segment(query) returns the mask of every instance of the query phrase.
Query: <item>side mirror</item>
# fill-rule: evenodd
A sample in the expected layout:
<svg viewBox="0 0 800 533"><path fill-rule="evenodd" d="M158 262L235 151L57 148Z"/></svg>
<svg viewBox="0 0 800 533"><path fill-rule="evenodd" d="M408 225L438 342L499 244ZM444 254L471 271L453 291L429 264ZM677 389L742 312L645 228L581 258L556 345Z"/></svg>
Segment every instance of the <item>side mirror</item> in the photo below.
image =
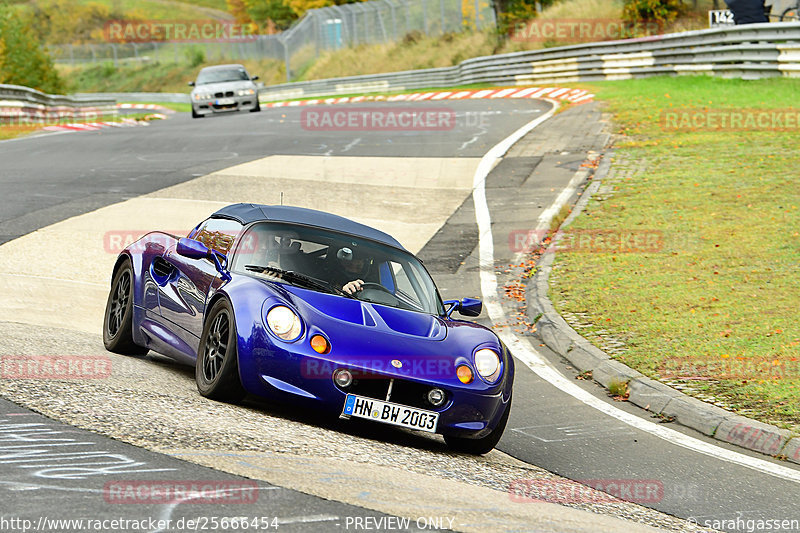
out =
<svg viewBox="0 0 800 533"><path fill-rule="evenodd" d="M189 83L188 81L188 86L193 87L195 87L195 83L194 81L190 81Z"/></svg>
<svg viewBox="0 0 800 533"><path fill-rule="evenodd" d="M257 75L250 78L252 79L250 80L254 81L259 79L259 76Z"/></svg>
<svg viewBox="0 0 800 533"><path fill-rule="evenodd" d="M216 269L223 280L228 281L232 279L227 267L227 256L209 248L202 243L193 239L181 238L177 244L176 251L179 255L193 259L200 259L209 258L214 262Z"/></svg>
<svg viewBox="0 0 800 533"><path fill-rule="evenodd" d="M457 311L464 316L475 317L479 316L482 311L482 304L481 300L470 298L465 298L461 300L450 300L443 302L446 306L451 306L446 311L446 316L449 320L453 312Z"/></svg>
<svg viewBox="0 0 800 533"><path fill-rule="evenodd" d="M193 259L202 259L208 257L210 250L201 242L191 239L185 238L181 238L177 245L176 251L179 255Z"/></svg>

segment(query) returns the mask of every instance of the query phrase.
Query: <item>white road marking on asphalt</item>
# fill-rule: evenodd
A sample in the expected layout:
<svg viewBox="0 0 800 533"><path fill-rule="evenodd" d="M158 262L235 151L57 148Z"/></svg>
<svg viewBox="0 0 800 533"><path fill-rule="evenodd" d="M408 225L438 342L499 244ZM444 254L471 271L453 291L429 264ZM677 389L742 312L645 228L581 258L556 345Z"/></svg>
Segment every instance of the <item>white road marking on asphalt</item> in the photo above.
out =
<svg viewBox="0 0 800 533"><path fill-rule="evenodd" d="M286 518L279 518L277 522L279 526L280 525L303 523L315 523L320 522L337 521L341 518L337 516L327 515L311 515L309 516L305 516Z"/></svg>
<svg viewBox="0 0 800 533"><path fill-rule="evenodd" d="M38 279L85 285L101 287L108 287L107 283L90 282L79 280L74 280L49 276L45 276L17 273L0 273L0 276L18 277Z"/></svg>
<svg viewBox="0 0 800 533"><path fill-rule="evenodd" d="M362 138L356 138L345 146L342 150L342 154L348 151L354 147L361 142Z"/></svg>
<svg viewBox="0 0 800 533"><path fill-rule="evenodd" d="M745 467L786 480L800 483L800 471L714 445L623 411L594 396L577 385L563 375L552 365L526 340L521 339L511 332L499 330L497 334L516 358L524 363L541 378L590 407L640 430L679 446L734 464ZM497 291L498 282L494 270L494 245L491 230L491 219L485 192L485 181L489 173L515 142L554 114L557 107L553 103L553 109L525 125L495 146L484 155L475 172L473 180L473 197L479 233L479 259L481 288L486 309L494 324L508 323L500 302ZM538 226L543 226L545 213L556 213L560 208L557 200L552 207L541 214Z"/></svg>

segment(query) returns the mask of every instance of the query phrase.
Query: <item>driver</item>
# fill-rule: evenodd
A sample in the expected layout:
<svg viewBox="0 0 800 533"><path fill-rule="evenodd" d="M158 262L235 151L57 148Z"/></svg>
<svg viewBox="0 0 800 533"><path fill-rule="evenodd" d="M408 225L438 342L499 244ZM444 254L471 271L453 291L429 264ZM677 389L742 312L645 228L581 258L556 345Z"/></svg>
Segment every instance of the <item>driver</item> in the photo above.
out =
<svg viewBox="0 0 800 533"><path fill-rule="evenodd" d="M336 256L336 260L341 269L337 274L338 279L337 282L342 285L342 290L349 295L353 295L363 289L364 279L369 277L371 263L358 248L346 246L338 250Z"/></svg>

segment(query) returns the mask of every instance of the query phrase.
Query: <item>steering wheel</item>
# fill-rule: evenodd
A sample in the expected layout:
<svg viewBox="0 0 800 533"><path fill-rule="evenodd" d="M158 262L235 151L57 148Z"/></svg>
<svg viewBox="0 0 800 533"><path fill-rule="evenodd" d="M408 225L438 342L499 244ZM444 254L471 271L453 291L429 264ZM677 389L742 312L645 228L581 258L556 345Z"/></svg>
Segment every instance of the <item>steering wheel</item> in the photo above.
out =
<svg viewBox="0 0 800 533"><path fill-rule="evenodd" d="M366 282L361 285L362 289L377 289L387 293L393 296L395 295L388 289L382 285L378 283L370 282ZM362 291L357 291L360 292Z"/></svg>

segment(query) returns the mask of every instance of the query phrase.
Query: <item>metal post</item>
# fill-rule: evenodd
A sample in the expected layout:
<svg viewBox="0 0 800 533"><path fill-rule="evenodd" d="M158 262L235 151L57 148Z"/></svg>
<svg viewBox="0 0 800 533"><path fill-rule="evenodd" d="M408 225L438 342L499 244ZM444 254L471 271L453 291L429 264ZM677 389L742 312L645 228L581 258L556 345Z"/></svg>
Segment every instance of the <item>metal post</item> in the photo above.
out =
<svg viewBox="0 0 800 533"><path fill-rule="evenodd" d="M70 60L70 64L73 64L74 66L74 49L73 44L69 44Z"/></svg>
<svg viewBox="0 0 800 533"><path fill-rule="evenodd" d="M382 15L380 10L376 4L375 9L375 10L381 30L383 37L383 42L387 42L388 40L387 34Z"/></svg>
<svg viewBox="0 0 800 533"><path fill-rule="evenodd" d="M463 4L463 0L456 0L458 7L459 19L459 23L458 32L463 31L464 27L464 17Z"/></svg>
<svg viewBox="0 0 800 533"><path fill-rule="evenodd" d="M315 49L315 53L316 57L319 57L321 47L320 46L321 29L318 18L316 15L315 9L310 13L313 18L314 35Z"/></svg>
<svg viewBox="0 0 800 533"><path fill-rule="evenodd" d="M115 67L118 67L118 57L116 44L112 43L111 42L111 46L113 55L113 63Z"/></svg>
<svg viewBox="0 0 800 533"><path fill-rule="evenodd" d="M423 18L424 32L427 36L429 33L429 29L427 9L427 1L425 0L421 0L423 13ZM477 3L478 0L476 0Z"/></svg>
<svg viewBox="0 0 800 533"><path fill-rule="evenodd" d="M475 24L476 30L480 31L480 0L475 0Z"/></svg>
<svg viewBox="0 0 800 533"><path fill-rule="evenodd" d="M287 82L291 82L291 73L290 58L288 44L285 40L280 40L280 41L284 48L284 59L286 71Z"/></svg>
<svg viewBox="0 0 800 533"><path fill-rule="evenodd" d="M440 0L440 22L441 33L444 34L445 32L445 6L444 1L446 0Z"/></svg>
<svg viewBox="0 0 800 533"><path fill-rule="evenodd" d="M396 15L396 10L394 5L391 0L384 0L390 7L391 11L392 25L393 30L392 31L393 39L396 40L398 39L398 33Z"/></svg>

